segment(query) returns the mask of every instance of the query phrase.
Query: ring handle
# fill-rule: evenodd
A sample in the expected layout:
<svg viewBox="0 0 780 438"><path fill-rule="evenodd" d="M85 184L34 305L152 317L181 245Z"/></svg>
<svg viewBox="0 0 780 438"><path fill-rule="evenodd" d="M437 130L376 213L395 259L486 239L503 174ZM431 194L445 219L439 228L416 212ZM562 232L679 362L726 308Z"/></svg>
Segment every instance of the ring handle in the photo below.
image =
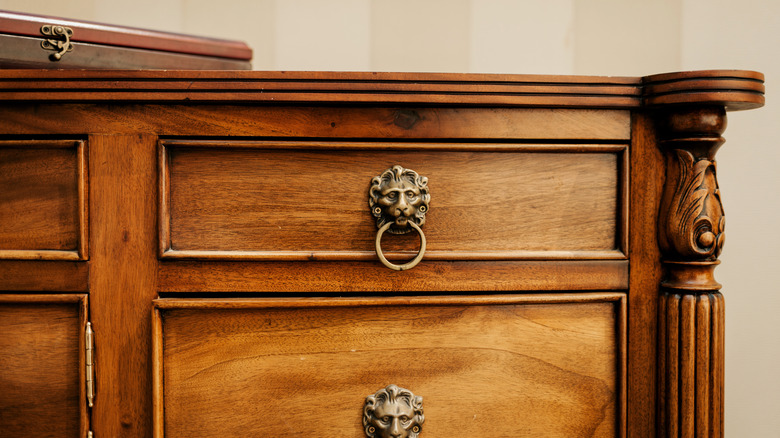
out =
<svg viewBox="0 0 780 438"><path fill-rule="evenodd" d="M393 270L400 271L408 270L416 266L423 258L426 248L426 238L421 228L425 223L426 214L429 210L430 196L427 177L419 175L416 171L395 165L372 179L368 197L370 211L376 222L377 232L375 245L377 255L384 266ZM412 229L416 230L420 236L421 242L419 253L408 263L397 265L389 262L381 250L381 237L387 230L392 234L408 234Z"/></svg>
<svg viewBox="0 0 780 438"><path fill-rule="evenodd" d="M381 262L387 267L393 270L401 271L408 270L416 266L423 258L426 248L426 239L422 229L413 221L411 220L407 222L411 227L417 231L420 236L421 242L420 250L415 258L407 263L401 265L397 265L390 262L385 257L381 248L381 240L382 236L395 222L388 222L379 229L377 233L375 246L376 248L376 252Z"/></svg>

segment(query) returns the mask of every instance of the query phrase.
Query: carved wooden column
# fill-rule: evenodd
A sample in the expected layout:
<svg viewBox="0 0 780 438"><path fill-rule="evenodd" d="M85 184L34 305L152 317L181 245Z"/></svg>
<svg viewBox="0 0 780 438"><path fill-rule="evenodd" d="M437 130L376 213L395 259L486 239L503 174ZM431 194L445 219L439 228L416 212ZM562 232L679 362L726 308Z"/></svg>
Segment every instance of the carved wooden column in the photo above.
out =
<svg viewBox="0 0 780 438"><path fill-rule="evenodd" d="M660 144L666 156L667 177L659 220L659 241L666 270L659 305L659 418L661 437L722 437L723 413L724 317L723 299L713 275L723 245L725 221L716 178L715 153L724 141L721 136L727 124L724 107L684 108L659 114Z"/></svg>
<svg viewBox="0 0 780 438"><path fill-rule="evenodd" d="M718 187L715 154L725 140L721 136L726 127L726 110L755 108L763 104L763 76L750 72L695 72L686 74L662 75L646 78L645 104L654 107L659 146L664 153L666 162L666 177L658 224L658 239L666 274L660 288L658 331L658 437L722 437L724 417L724 300L713 274L725 240L725 218Z"/></svg>

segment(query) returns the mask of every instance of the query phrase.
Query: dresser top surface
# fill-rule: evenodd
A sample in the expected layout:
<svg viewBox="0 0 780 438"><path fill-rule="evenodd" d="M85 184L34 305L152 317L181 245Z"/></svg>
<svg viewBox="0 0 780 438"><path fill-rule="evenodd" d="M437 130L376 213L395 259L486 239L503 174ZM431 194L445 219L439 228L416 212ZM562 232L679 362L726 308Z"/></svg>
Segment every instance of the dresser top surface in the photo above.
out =
<svg viewBox="0 0 780 438"><path fill-rule="evenodd" d="M0 101L116 101L184 103L213 102L319 103L399 105L495 106L616 108L627 109L670 105L701 104L724 105L730 110L750 109L762 106L764 102L764 76L758 72L739 70L718 70L672 73L640 77L476 74L431 73L236 71L114 70L0 70Z"/></svg>

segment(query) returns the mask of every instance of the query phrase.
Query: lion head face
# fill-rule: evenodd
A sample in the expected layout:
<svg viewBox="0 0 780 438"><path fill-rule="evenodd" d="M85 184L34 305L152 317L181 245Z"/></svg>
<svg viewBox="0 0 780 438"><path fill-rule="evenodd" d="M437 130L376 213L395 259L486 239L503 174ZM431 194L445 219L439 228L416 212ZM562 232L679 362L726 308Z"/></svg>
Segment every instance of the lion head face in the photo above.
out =
<svg viewBox="0 0 780 438"><path fill-rule="evenodd" d="M425 215L429 207L430 196L427 184L427 178L418 175L415 171L396 165L386 171L377 177L373 178L370 190L369 205L376 220L377 227L380 228L388 222L394 222L389 231L395 234L403 234L410 231L408 220L414 221L416 225L421 226L425 223Z"/></svg>
<svg viewBox="0 0 780 438"><path fill-rule="evenodd" d="M370 438L416 438L421 430L424 419L422 404L422 397L416 396L408 390L391 384L365 399L363 423L366 435Z"/></svg>

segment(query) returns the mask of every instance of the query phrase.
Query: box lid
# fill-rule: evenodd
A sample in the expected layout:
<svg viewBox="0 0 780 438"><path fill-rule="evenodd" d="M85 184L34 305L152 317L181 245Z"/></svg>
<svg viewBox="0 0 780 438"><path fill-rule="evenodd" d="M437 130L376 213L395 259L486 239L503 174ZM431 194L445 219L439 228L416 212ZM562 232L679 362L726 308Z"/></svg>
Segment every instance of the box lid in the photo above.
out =
<svg viewBox="0 0 780 438"><path fill-rule="evenodd" d="M244 43L240 41L217 39L120 26L116 26L77 20L4 11L0 11L0 33L4 33L42 38L41 27L45 25L57 25L69 27L73 30L72 41L170 52L245 60L252 60L252 50Z"/></svg>
<svg viewBox="0 0 780 438"><path fill-rule="evenodd" d="M3 39L1 58L10 66L16 58L21 65L59 68L151 68L248 69L253 51L243 42L157 31L61 18L5 11L0 11L0 35ZM59 41L66 42L62 29L66 29L73 53L83 46L83 53L78 56L71 56L67 53L61 53L61 59L69 61L45 65L46 56L38 66L29 52L42 50L39 46L49 40L56 46ZM57 52L52 46L49 53ZM55 34L58 26L60 33Z"/></svg>

